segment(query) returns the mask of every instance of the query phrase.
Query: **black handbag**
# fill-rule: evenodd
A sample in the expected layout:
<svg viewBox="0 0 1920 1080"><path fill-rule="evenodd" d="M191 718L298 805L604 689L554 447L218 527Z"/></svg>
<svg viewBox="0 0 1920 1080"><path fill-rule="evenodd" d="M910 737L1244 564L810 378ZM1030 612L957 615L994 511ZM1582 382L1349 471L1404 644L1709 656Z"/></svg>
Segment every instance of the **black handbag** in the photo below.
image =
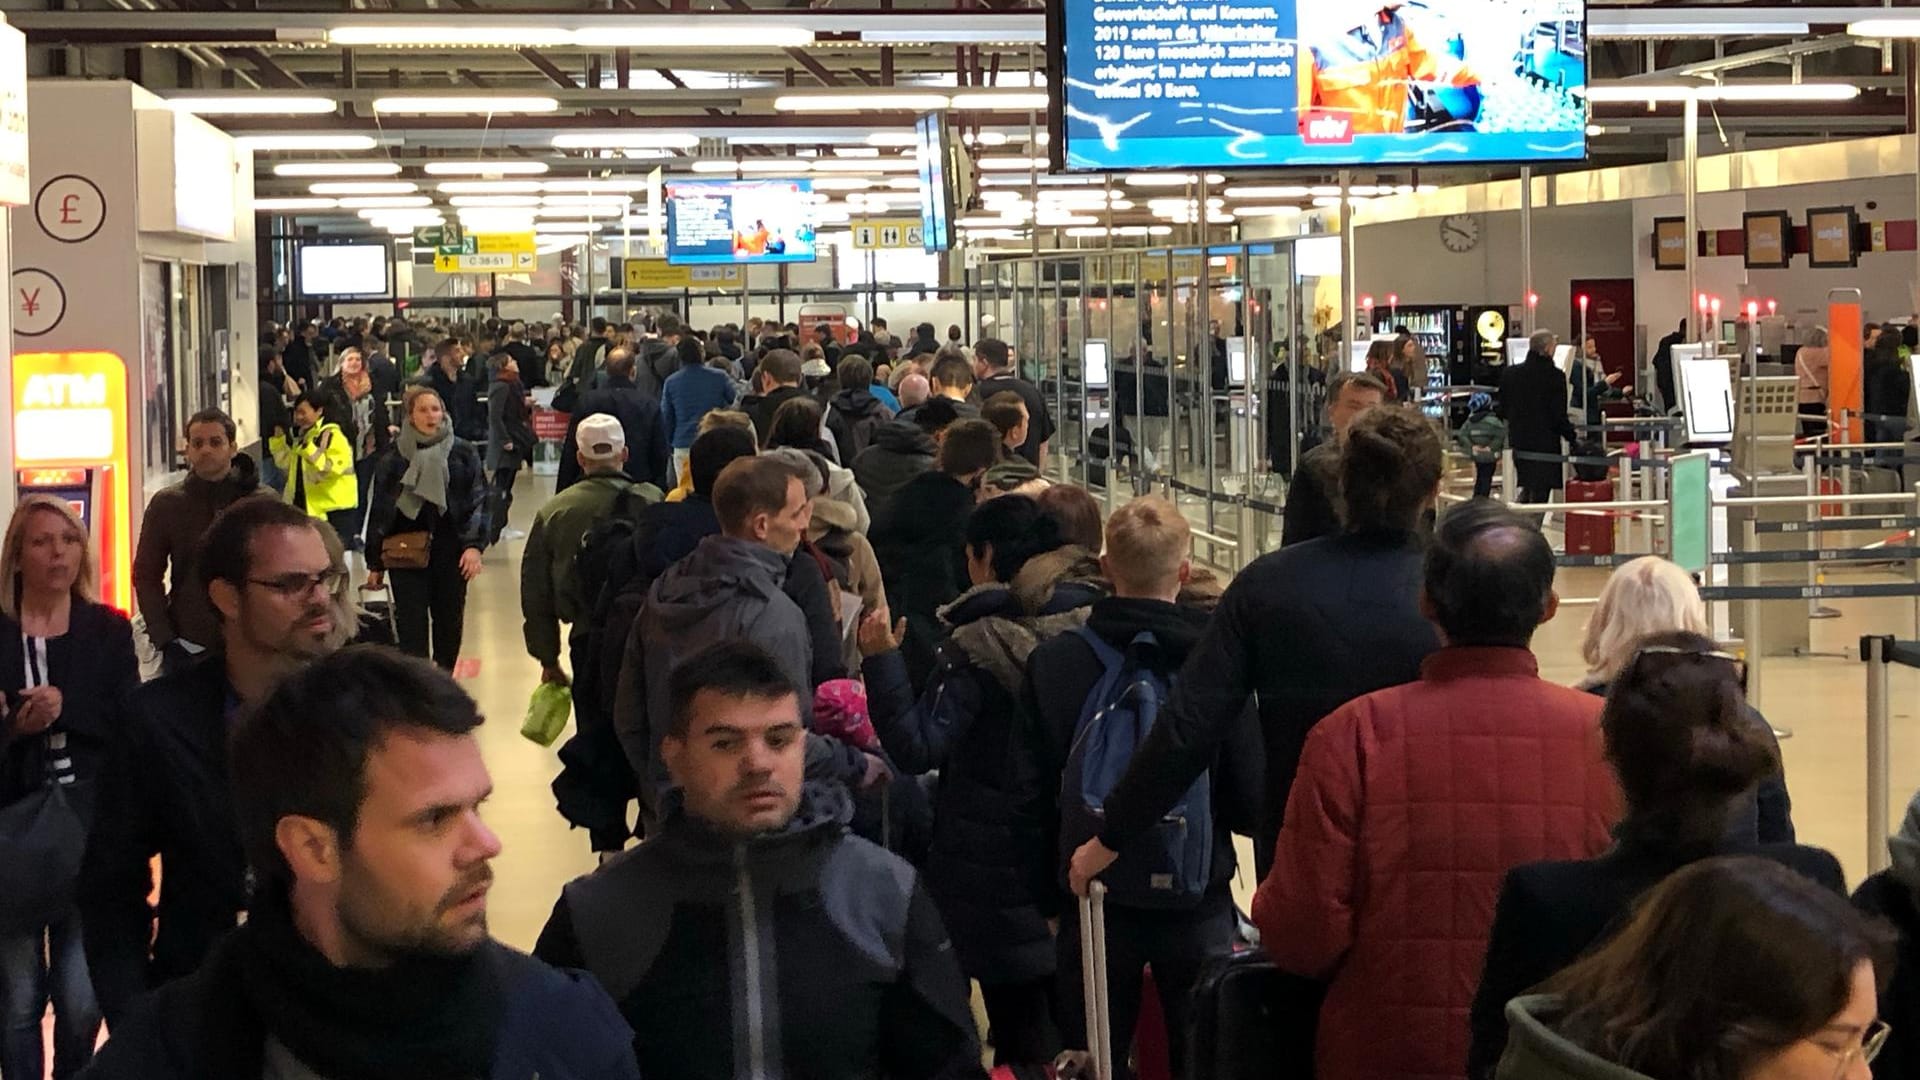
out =
<svg viewBox="0 0 1920 1080"><path fill-rule="evenodd" d="M72 906L87 836L88 797L83 784L62 784L49 780L22 797L0 808L0 934L32 933L61 917ZM34 735L37 751L30 755L31 775L45 777L45 739Z"/></svg>
<svg viewBox="0 0 1920 1080"><path fill-rule="evenodd" d="M1280 971L1257 947L1242 947L1206 961L1196 982L1191 1006L1187 1077L1194 1080L1311 1080L1315 1074L1315 1041L1318 1015L1325 988L1324 984Z"/></svg>

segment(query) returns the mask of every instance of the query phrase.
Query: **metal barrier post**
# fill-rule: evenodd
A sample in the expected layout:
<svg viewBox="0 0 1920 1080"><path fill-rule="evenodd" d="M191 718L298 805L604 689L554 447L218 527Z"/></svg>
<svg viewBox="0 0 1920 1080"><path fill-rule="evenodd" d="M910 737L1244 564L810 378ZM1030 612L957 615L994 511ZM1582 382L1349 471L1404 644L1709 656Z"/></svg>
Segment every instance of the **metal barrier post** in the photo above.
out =
<svg viewBox="0 0 1920 1080"><path fill-rule="evenodd" d="M1890 861L1887 843L1889 835L1889 725L1890 679L1888 651L1893 639L1883 636L1870 636L1861 638L1862 655L1867 664L1866 753L1867 783L1867 864L1870 875L1886 869Z"/></svg>
<svg viewBox="0 0 1920 1080"><path fill-rule="evenodd" d="M1501 466L1502 498L1510 504L1519 500L1519 490L1517 484L1517 472L1511 447L1502 452Z"/></svg>
<svg viewBox="0 0 1920 1080"><path fill-rule="evenodd" d="M1763 712L1762 701L1763 694L1764 640L1761 606L1759 599L1748 599L1741 602L1747 658L1747 701L1754 708ZM1756 527L1757 512L1743 522L1743 550L1750 552L1758 550ZM1744 586L1754 587L1759 584L1759 564L1748 562L1741 567L1741 581Z"/></svg>
<svg viewBox="0 0 1920 1080"><path fill-rule="evenodd" d="M1920 557L1915 557L1908 560L1909 575L1916 587L1916 594L1913 599L1915 634L1916 639L1920 639ZM1916 485L1916 505L1920 505L1920 485Z"/></svg>

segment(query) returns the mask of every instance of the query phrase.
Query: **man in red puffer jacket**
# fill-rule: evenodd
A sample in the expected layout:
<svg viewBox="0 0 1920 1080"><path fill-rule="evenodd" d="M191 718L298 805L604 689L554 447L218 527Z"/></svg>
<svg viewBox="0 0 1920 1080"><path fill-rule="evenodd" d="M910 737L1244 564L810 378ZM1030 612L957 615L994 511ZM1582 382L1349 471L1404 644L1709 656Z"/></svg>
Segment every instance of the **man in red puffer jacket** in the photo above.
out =
<svg viewBox="0 0 1920 1080"><path fill-rule="evenodd" d="M1484 499L1443 516L1425 560L1422 608L1447 643L1425 660L1419 681L1359 697L1321 721L1308 738L1276 847L1274 864L1256 894L1253 913L1268 955L1285 971L1329 981L1316 1047L1318 1076L1332 1080L1451 1080L1465 1075L1469 1011L1501 882L1509 867L1538 859L1586 859L1605 852L1621 808L1617 787L1601 755L1598 698L1542 681L1529 644L1535 628L1556 613L1553 554L1534 524Z"/></svg>

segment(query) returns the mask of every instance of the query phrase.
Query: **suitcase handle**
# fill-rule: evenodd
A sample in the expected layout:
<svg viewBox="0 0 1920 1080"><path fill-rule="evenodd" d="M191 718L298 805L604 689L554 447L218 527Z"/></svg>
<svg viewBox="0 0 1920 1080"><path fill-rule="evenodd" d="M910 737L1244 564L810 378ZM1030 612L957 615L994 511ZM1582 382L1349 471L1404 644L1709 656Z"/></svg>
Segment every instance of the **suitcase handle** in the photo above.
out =
<svg viewBox="0 0 1920 1080"><path fill-rule="evenodd" d="M1108 988L1104 903L1107 889L1103 882L1095 880L1090 883L1087 896L1080 898L1080 931L1087 1038L1092 1055L1095 1080L1113 1080L1113 1047L1111 1041L1110 1007Z"/></svg>

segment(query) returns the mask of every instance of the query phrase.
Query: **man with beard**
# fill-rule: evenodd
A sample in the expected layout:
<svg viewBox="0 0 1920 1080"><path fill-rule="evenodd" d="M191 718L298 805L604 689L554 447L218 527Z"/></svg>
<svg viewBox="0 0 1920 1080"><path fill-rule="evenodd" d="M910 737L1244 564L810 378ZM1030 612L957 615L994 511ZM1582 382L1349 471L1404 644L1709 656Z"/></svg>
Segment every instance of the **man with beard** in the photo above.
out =
<svg viewBox="0 0 1920 1080"><path fill-rule="evenodd" d="M233 800L242 845L259 880L248 922L218 942L197 973L154 994L117 1027L95 1070L97 1077L311 1080L447 1078L637 1080L627 1028L604 993L584 975L558 972L490 939L486 905L500 843L479 814L493 787L474 734L482 720L473 701L445 674L421 660L370 645L344 650L287 679L242 720L232 739Z"/></svg>
<svg viewBox="0 0 1920 1080"><path fill-rule="evenodd" d="M96 811L78 887L90 974L108 1024L118 1027L129 1004L143 992L194 971L218 937L233 926L246 908L246 864L234 831L227 740L240 712L264 699L280 679L328 652L335 621L331 598L339 577L313 519L270 494L239 499L215 518L202 540L196 563L210 603L219 616L222 648L138 689L129 704L128 724L99 784ZM154 886L150 860L158 854L164 873L157 913L147 903Z"/></svg>
<svg viewBox="0 0 1920 1080"><path fill-rule="evenodd" d="M841 785L805 782L806 736L800 693L787 665L753 643L729 639L690 658L669 676L670 724L660 749L674 784L664 822L647 840L566 887L534 951L553 965L588 969L616 1000L634 1031L633 1052L645 1076L709 1080L737 1077L977 1077L982 1073L965 984L935 906L911 866L883 849L847 834L852 801Z"/></svg>

